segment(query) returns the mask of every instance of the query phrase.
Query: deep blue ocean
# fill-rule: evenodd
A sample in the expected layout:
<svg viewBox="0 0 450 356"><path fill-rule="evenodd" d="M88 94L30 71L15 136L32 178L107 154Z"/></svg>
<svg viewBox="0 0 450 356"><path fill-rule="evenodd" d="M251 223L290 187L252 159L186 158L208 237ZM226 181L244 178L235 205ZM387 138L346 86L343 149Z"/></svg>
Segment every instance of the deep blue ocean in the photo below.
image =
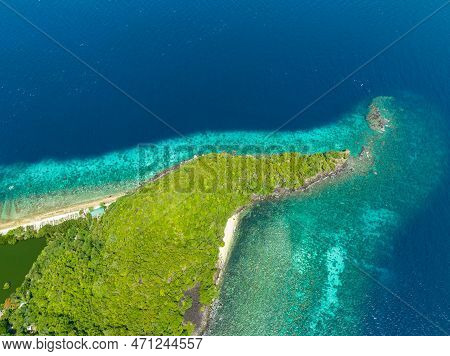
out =
<svg viewBox="0 0 450 356"><path fill-rule="evenodd" d="M124 1L44 1L8 0L17 10L184 134L207 130L274 129L442 4L443 0L422 1L418 0L388 1L373 0L305 1L195 1L135 1L131 4ZM63 158L88 156L173 136L172 132L10 11L0 6L0 21L2 30L0 65L0 162L35 161L46 157ZM349 106L368 95L391 95L400 90L407 90L424 96L449 113L450 73L449 8L443 10L341 86L286 128L291 130L321 125L348 110Z"/></svg>
<svg viewBox="0 0 450 356"><path fill-rule="evenodd" d="M448 1L442 0L326 0L310 1L298 0L198 1L166 0L108 1L4 0L20 13L156 114L184 135L202 132L274 130L346 76ZM134 147L138 144L176 138L176 134L54 43L8 8L0 1L0 165L30 164L49 159L60 161L75 159L82 160ZM378 318L365 323L364 334L439 334L450 330L450 195L448 189L450 178L447 171L420 206L401 228L393 232L392 253L384 265L396 274L395 282L386 281L390 289L417 310L442 328L438 329L379 287L369 291L372 309ZM450 5L448 5L359 71L285 127L285 131L309 130L331 124L358 104L380 95L394 96L407 92L422 98L434 111L432 116L422 115L420 120L430 120L437 115L450 123ZM445 142L449 143L449 132L442 132Z"/></svg>

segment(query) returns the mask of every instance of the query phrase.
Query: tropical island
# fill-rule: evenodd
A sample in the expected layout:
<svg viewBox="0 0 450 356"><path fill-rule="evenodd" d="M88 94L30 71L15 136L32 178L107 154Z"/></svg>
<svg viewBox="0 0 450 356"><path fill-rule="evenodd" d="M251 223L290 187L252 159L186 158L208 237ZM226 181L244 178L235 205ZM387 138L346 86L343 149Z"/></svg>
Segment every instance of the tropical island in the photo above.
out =
<svg viewBox="0 0 450 356"><path fill-rule="evenodd" d="M37 231L21 229L10 232L8 236L46 237L48 244L36 261L23 284L5 303L3 322L8 330L18 335L36 334L41 335L131 335L190 334L201 331L207 309L218 293L218 264L219 248L223 246L224 229L230 216L257 200L299 190L332 174L342 168L349 157L348 150L307 155L294 153L254 156L241 156L225 153L215 153L196 157L112 204L99 220L88 215L84 218L69 220L55 226L47 225Z"/></svg>
<svg viewBox="0 0 450 356"><path fill-rule="evenodd" d="M350 167L351 170L362 160L369 163L371 147L364 147L359 156L353 158L348 150L311 154L302 154L294 152L265 155L239 155L223 152L197 156L162 172L136 190L101 208L106 210L102 216L94 216L88 209L59 224L42 226L38 229L31 227L19 227L0 236L0 243L14 244L18 241L42 237L48 242L21 285L4 303L0 316L0 334L31 335L186 335L203 333L207 325L211 306L218 295L222 277L233 242L233 234L239 220L240 213L257 201L275 198L303 190ZM373 100L366 118L371 130L382 132L389 121L381 104L390 97L380 97Z"/></svg>

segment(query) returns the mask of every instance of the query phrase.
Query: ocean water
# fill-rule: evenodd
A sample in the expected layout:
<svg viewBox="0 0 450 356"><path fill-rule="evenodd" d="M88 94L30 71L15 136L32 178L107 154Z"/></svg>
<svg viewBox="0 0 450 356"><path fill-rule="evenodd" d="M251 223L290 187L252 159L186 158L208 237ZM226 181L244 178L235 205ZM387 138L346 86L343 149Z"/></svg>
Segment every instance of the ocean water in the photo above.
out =
<svg viewBox="0 0 450 356"><path fill-rule="evenodd" d="M117 151L91 158L66 160L67 161L46 160L31 164L13 164L0 166L1 178L0 182L5 187L1 209L1 222L9 223L41 213L84 201L103 197L135 188L141 183L163 170L199 154L215 151L225 151L244 154L295 151L310 153L349 149L355 154L359 153L369 131L365 119L368 101L355 106L355 111L349 115L344 115L333 123L309 131L279 132L269 136L269 131L254 131L208 132L165 140L149 145L142 145L126 150ZM329 139L338 136L339 140Z"/></svg>
<svg viewBox="0 0 450 356"><path fill-rule="evenodd" d="M449 160L449 147L446 137L448 123L434 114L433 108L418 98L408 97L396 99L388 106L391 125L384 134L373 136L373 165L313 188L309 192L278 201L264 202L252 208L242 219L237 235L237 240L225 275L221 295L214 311L209 333L236 335L373 335L447 334L450 326L450 282L448 278L449 253L444 230L438 230L443 236L432 236L433 220L423 231L414 231L417 221L434 200L448 178ZM444 249L435 253L434 248ZM425 114L430 120L422 120Z"/></svg>
<svg viewBox="0 0 450 356"><path fill-rule="evenodd" d="M121 1L104 1L93 5L91 1L45 0L4 0L34 24L38 26L185 135L206 131L273 130L444 3L444 0L410 1L370 0L266 1L252 0L244 2L229 0L187 2L182 0L135 1L131 4ZM50 158L59 160L92 157L145 143L176 137L174 133L8 9L1 5L0 22L2 26L0 65L0 164L37 162ZM286 127L287 130L316 127L332 122L362 100L379 95L392 95L405 90L421 95L448 113L448 95L450 91L448 60L450 56L448 41L450 11L448 6L376 59Z"/></svg>
<svg viewBox="0 0 450 356"><path fill-rule="evenodd" d="M141 180L194 154L225 148L245 152L296 150L308 152L350 148L354 155L373 137L363 118L369 101L380 94L396 97L392 109L397 127L375 146L375 165L370 173L352 176L302 196L254 207L243 221L210 333L287 334L437 334L449 329L449 271L450 266L448 168L450 73L450 5L441 10L267 140L265 136L443 4L444 0L417 1L362 0L316 1L203 1L188 3L182 0L121 2L59 1L9 0L12 7L187 137L180 137L5 6L0 5L0 22L3 26L0 51L0 225L35 214L136 187ZM355 266L362 268L391 291L375 286ZM254 293L247 297L239 282L252 286Z"/></svg>

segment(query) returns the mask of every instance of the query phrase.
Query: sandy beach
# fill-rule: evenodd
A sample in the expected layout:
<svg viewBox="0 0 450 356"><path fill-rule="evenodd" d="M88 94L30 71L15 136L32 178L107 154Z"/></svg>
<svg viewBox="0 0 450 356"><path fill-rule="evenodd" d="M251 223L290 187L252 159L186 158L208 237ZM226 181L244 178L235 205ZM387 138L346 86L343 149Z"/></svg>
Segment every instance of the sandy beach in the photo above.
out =
<svg viewBox="0 0 450 356"><path fill-rule="evenodd" d="M224 246L219 248L219 255L217 264L218 272L216 279L216 284L220 285L222 281L224 273L234 245L235 232L238 226L242 213L247 206L243 206L228 219L224 231L224 236L223 238ZM262 198L255 198L256 201L261 200L267 200L273 198L281 198L282 196L286 196L296 192L303 192L317 184L322 183L331 177L334 177L343 172L347 167L347 159L343 162L339 163L333 171L325 174L319 174L307 180L302 187L295 191L290 190L281 192L277 192Z"/></svg>
<svg viewBox="0 0 450 356"><path fill-rule="evenodd" d="M106 196L106 197L88 201L68 206L67 207L44 213L34 215L27 218L10 221L6 223L0 223L0 234L4 234L13 229L20 227L32 227L35 229L39 229L45 225L50 224L54 225L70 219L75 219L81 216L80 212L87 212L91 208L97 209L103 204L106 206L110 205L118 199L126 194L126 192L122 192L117 194Z"/></svg>
<svg viewBox="0 0 450 356"><path fill-rule="evenodd" d="M226 268L227 263L231 253L234 241L235 232L238 225L241 210L230 217L227 221L224 231L224 239L223 237L224 246L219 248L218 267L218 273L216 281L216 284L220 284L223 278L223 275Z"/></svg>
<svg viewBox="0 0 450 356"><path fill-rule="evenodd" d="M122 192L105 196L105 197L88 200L84 202L71 205L62 208L49 211L48 212L35 214L25 218L6 222L4 223L0 222L0 234L4 234L13 229L20 227L33 227L34 229L38 229L47 224L55 224L60 223L66 220L77 218L81 216L80 211L87 212L91 208L98 208L102 204L107 206L111 204L121 197L129 193L129 191L124 191ZM147 181L147 183L156 181L185 164L200 157L200 156L195 155L191 158L183 161L162 171Z"/></svg>

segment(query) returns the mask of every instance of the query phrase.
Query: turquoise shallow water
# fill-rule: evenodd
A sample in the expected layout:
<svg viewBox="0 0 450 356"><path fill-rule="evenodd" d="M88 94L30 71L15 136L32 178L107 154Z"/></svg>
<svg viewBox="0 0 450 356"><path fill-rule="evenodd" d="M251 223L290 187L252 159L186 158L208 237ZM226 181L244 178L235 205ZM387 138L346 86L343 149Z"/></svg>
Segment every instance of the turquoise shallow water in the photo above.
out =
<svg viewBox="0 0 450 356"><path fill-rule="evenodd" d="M413 97L393 100L388 112L394 126L376 138L373 148L374 162L372 167L316 187L307 192L284 200L259 204L244 215L237 233L236 244L225 275L221 295L214 311L209 334L244 335L319 335L362 334L446 334L444 327L450 315L447 303L433 305L440 312L436 315L421 312L415 300L416 290L399 293L395 292L397 285L403 282L390 265L396 246L396 238L400 230L410 222L425 203L427 196L436 189L448 171L448 143L444 140L448 127L425 102ZM448 291L448 280L442 282L440 275L434 283L440 283L439 288ZM409 243L426 245L411 234ZM382 305L397 306L387 313ZM346 138L335 136L331 140ZM442 260L444 266L449 262Z"/></svg>
<svg viewBox="0 0 450 356"><path fill-rule="evenodd" d="M0 167L0 184L3 192L1 214L2 222L13 221L40 212L133 188L156 173L196 154L223 150L251 153L286 151L314 152L349 148L355 157L365 145L371 147L374 165L357 167L356 172L315 187L305 193L282 200L258 204L245 214L237 233L236 244L227 269L221 294L215 309L208 334L278 334L285 335L332 334L368 334L443 333L439 323L429 322L382 287L391 290L401 282L389 263L395 253L398 233L413 219L428 198L445 179L448 169L447 125L436 109L417 96L406 94L384 102L387 116L391 118L391 127L383 134L373 133L365 121L369 99L352 108L333 123L309 131L281 132L267 138L267 132L240 132L204 133L133 148L87 159L63 161L48 160L35 164L14 164ZM438 319L449 320L449 309L437 298L439 308ZM449 281L445 280L437 287L445 292L450 290ZM384 313L382 308L398 304L400 309ZM406 318L412 329L401 329L401 319ZM412 237L412 241L419 245L423 242Z"/></svg>
<svg viewBox="0 0 450 356"><path fill-rule="evenodd" d="M184 134L209 131L214 133L188 136L196 144L277 144L279 150L291 148L305 152L348 147L357 153L368 132L361 115L367 102L353 109L354 104L378 95L396 95L405 90L420 94L426 101L409 98L405 107L417 114L404 117L405 123L412 119L410 132L397 131L409 139L412 152L402 148L388 156L392 171L409 160L415 161L415 151L424 147L427 155L423 158L429 165L450 139L448 126L442 122L450 116L450 47L448 43L450 6L446 6L362 69L362 64L443 5L444 0L272 1L203 1L164 0L128 2L114 1L97 2L57 0L38 1L10 0L9 4L26 17ZM0 65L0 224L89 199L98 198L135 187L140 179L192 155L194 150L183 148L185 140L166 140L175 134L26 23L12 12L3 7L0 16L3 26ZM367 251L381 259L370 264L390 287L421 311L449 329L450 289L448 272L450 268L450 194L447 188L450 178L448 174L427 187L411 189L413 194L398 198L396 189L385 199L390 205L381 209L363 187L378 187L374 177L359 183L356 177L346 183L355 188L350 193L365 192L368 212L360 220L371 227L374 240L391 239L376 251L389 250L390 254ZM432 333L436 328L426 329L422 320L378 289L366 288L365 303L357 293L354 299L367 310L365 319L356 318L367 333ZM279 210L306 223L311 219L298 211L313 209L312 203L294 198L285 202L255 208L242 225L242 236L252 236L259 211L273 219L269 229L286 238L297 252L307 233L300 235L292 224L284 221ZM338 266L329 285L344 284L330 289L331 305L341 305L346 282L348 249L345 245L329 252L324 248L317 253ZM281 133L265 141L263 133L247 132L253 130L272 130L307 105L309 110L285 127L294 133ZM408 171L408 186L435 172L427 166L424 172ZM136 143L157 142L157 149L146 148L141 162ZM310 303L317 309L320 302L327 309L327 299L318 291ZM328 188L317 192L317 198L326 191L337 201L341 193ZM395 221L387 239L383 232L388 219ZM343 228L345 240L361 238ZM257 332L244 321L238 325L248 332ZM409 202L409 207L389 203L397 199ZM392 178L404 196L403 181ZM361 68L345 82L340 81L356 68ZM323 267L325 276L325 259L311 261ZM282 266L292 266L292 261L286 256ZM319 127L308 134L295 131ZM319 331L321 323L309 321L305 325L313 324ZM260 239L265 230L261 228L254 237ZM327 90L336 83L342 83L331 92ZM292 284L298 283L292 268ZM357 223L349 219L348 230ZM278 301L283 295L270 294ZM320 95L321 101L309 106ZM280 276L281 285L288 282ZM167 156L164 147L171 148Z"/></svg>
<svg viewBox="0 0 450 356"><path fill-rule="evenodd" d="M135 188L141 181L149 178L164 169L172 166L197 154L223 150L244 153L299 151L306 153L350 148L354 153L358 152L368 130L364 120L368 102L360 104L351 115L344 116L332 124L306 132L279 132L267 138L268 132L208 132L177 139L166 140L152 144L142 144L130 149L118 151L87 159L76 159L63 161L47 160L32 164L17 164L0 166L0 222L8 222L27 217L33 214L56 209L64 206L107 196L119 192ZM333 137L339 137L339 140L332 140Z"/></svg>

